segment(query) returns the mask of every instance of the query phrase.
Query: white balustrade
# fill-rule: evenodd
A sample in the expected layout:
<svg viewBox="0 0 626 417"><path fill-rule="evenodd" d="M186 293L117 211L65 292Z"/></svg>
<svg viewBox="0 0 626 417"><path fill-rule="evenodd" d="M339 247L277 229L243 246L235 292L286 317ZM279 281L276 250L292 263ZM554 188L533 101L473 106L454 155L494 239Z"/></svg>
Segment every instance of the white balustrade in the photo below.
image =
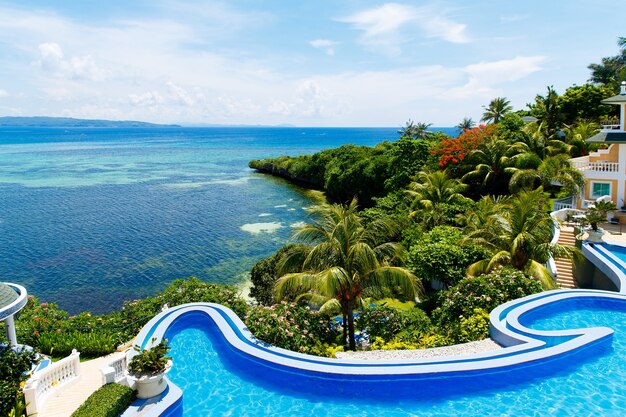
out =
<svg viewBox="0 0 626 417"><path fill-rule="evenodd" d="M619 168L619 162L600 162L578 161L572 161L572 167L579 170L589 171L610 172L618 172Z"/></svg>
<svg viewBox="0 0 626 417"><path fill-rule="evenodd" d="M127 366L127 360L126 355L124 355L116 360L109 363L105 366L100 369L102 376L102 381L103 385L110 383L121 383L125 380L126 376Z"/></svg>
<svg viewBox="0 0 626 417"><path fill-rule="evenodd" d="M74 350L69 356L51 364L39 371L37 371L27 380L23 390L27 407L27 414L29 415L38 413L47 397L52 393L60 389L77 380L80 375L80 353Z"/></svg>

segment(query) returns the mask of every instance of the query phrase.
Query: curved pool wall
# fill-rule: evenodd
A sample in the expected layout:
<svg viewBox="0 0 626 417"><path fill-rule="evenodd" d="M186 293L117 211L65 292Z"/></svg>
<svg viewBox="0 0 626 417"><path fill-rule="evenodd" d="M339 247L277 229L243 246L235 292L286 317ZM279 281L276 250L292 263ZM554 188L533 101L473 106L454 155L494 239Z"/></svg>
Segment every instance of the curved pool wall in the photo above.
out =
<svg viewBox="0 0 626 417"><path fill-rule="evenodd" d="M600 243L596 243L585 241L582 245L582 252L585 257L598 271L583 271L583 275L592 276L593 282L589 284L596 288L599 286L605 287L607 285L598 284L597 279L600 274L601 280L607 278L614 287L617 292L626 292L626 263L616 256L613 252L618 251L626 252L626 246L613 243L610 244L605 242Z"/></svg>
<svg viewBox="0 0 626 417"><path fill-rule="evenodd" d="M618 293L592 290L559 290L540 293L504 304L491 311L490 328L492 338L505 347L488 353L414 360L372 361L328 359L294 352L272 346L255 338L247 329L242 321L229 309L221 305L208 303L192 303L171 308L154 317L142 330L135 342L145 349L188 321L194 321L213 328L223 340L224 350L219 352L258 382L272 386L284 385L287 379L294 390L306 389L307 393L323 395L338 386L337 381L355 381L360 388L341 395L374 396L383 401L412 396L421 388L427 389L435 378L440 392L454 396L459 390L464 394L473 386L496 388L504 380L507 384L522 383L533 378L543 378L561 370L571 367L610 348L613 330L606 327L558 330L535 330L525 326L525 319L566 300L603 302L616 301L626 306L626 296Z"/></svg>

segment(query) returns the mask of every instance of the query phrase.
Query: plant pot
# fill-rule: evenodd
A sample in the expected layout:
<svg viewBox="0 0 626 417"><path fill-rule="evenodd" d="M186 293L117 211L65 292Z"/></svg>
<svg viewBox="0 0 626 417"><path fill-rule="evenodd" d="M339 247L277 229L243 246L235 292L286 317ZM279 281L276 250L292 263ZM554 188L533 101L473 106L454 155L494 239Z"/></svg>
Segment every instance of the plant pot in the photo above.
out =
<svg viewBox="0 0 626 417"><path fill-rule="evenodd" d="M164 392L168 385L168 381L165 377L165 375L171 368L171 360L166 369L162 372L155 375L147 376L143 376L138 378L128 374L129 379L134 382L134 387L137 391L137 399L145 399L157 396Z"/></svg>
<svg viewBox="0 0 626 417"><path fill-rule="evenodd" d="M602 238L605 233L606 232L602 229L600 227L597 231L591 230L587 230L588 236L587 240L591 242L602 242L603 240Z"/></svg>

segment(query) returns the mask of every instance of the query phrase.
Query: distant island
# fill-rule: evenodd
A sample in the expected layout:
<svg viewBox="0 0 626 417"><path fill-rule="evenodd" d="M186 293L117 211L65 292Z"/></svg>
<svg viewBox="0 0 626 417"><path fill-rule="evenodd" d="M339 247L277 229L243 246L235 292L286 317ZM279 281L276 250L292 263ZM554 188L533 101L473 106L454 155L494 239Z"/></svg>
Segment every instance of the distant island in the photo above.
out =
<svg viewBox="0 0 626 417"><path fill-rule="evenodd" d="M0 118L0 127L48 127L71 128L144 128L172 128L181 126L173 124L159 124L136 121L120 121L89 119L82 119L58 117L45 117L41 116L35 117L14 117L6 116Z"/></svg>

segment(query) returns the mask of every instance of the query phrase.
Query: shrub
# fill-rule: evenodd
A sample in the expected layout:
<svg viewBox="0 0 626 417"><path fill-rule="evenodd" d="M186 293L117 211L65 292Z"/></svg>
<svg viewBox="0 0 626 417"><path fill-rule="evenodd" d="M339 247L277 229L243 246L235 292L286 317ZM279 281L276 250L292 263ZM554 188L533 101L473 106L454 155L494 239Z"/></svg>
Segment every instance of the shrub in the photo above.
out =
<svg viewBox="0 0 626 417"><path fill-rule="evenodd" d="M23 350L15 351L9 346L4 345L0 347L0 415L9 415L10 410L16 413L16 417L21 417L23 410L23 395L21 391L21 383L27 379L26 372L31 369L35 361L34 353Z"/></svg>
<svg viewBox="0 0 626 417"><path fill-rule="evenodd" d="M397 336L402 340L408 342L412 342L418 340L425 335L431 333L432 327L430 320L426 314L418 308L412 308L405 310L398 310L394 308L383 306L376 306L364 310L357 319L357 325L362 331L366 332L371 340L379 338L386 342Z"/></svg>
<svg viewBox="0 0 626 417"><path fill-rule="evenodd" d="M381 338L386 342L392 339L396 334L402 330L403 322L401 312L393 308L384 306L374 306L366 309L360 313L356 321L355 326L368 334L370 339Z"/></svg>
<svg viewBox="0 0 626 417"><path fill-rule="evenodd" d="M459 229L449 226L439 226L426 233L410 248L408 265L420 279L432 279L442 282L447 286L454 285L461 281L466 275L467 267L477 261L485 258L490 254L488 250L474 243L468 243L461 245L462 233Z"/></svg>
<svg viewBox="0 0 626 417"><path fill-rule="evenodd" d="M277 264L286 253L298 245L292 244L288 244L280 249L270 257L261 260L251 269L251 280L253 284L250 290L250 296L254 298L259 304L268 306L275 303L274 294L274 289L275 283L278 278L276 274Z"/></svg>
<svg viewBox="0 0 626 417"><path fill-rule="evenodd" d="M247 327L258 339L282 348L305 353L318 353L320 348L313 349L316 344L333 341L334 335L330 330L329 317L325 315L293 303L282 302L269 307L259 306L251 309L245 320Z"/></svg>
<svg viewBox="0 0 626 417"><path fill-rule="evenodd" d="M457 342L461 343L480 340L489 337L489 313L483 309L476 308L473 315L467 318L463 317L460 322L457 330L453 335L453 339Z"/></svg>
<svg viewBox="0 0 626 417"><path fill-rule="evenodd" d="M87 399L77 410L72 413L71 417L117 417L127 409L130 404L134 401L136 394L134 390L126 386L118 384L108 384L103 386L93 393Z"/></svg>
<svg viewBox="0 0 626 417"><path fill-rule="evenodd" d="M519 271L508 268L502 268L488 274L464 279L457 285L442 293L440 297L440 305L433 313L433 319L438 326L445 328L460 322L464 318L474 315L474 309L482 309L488 312L500 304L519 298L542 291L540 283L534 279L526 276Z"/></svg>
<svg viewBox="0 0 626 417"><path fill-rule="evenodd" d="M74 331L67 333L55 332L40 333L38 341L38 350L42 353L49 355L53 355L57 357L70 355L74 348L81 353L81 357L87 358L91 358L105 355L116 350L118 344L116 335L107 331L85 333Z"/></svg>

